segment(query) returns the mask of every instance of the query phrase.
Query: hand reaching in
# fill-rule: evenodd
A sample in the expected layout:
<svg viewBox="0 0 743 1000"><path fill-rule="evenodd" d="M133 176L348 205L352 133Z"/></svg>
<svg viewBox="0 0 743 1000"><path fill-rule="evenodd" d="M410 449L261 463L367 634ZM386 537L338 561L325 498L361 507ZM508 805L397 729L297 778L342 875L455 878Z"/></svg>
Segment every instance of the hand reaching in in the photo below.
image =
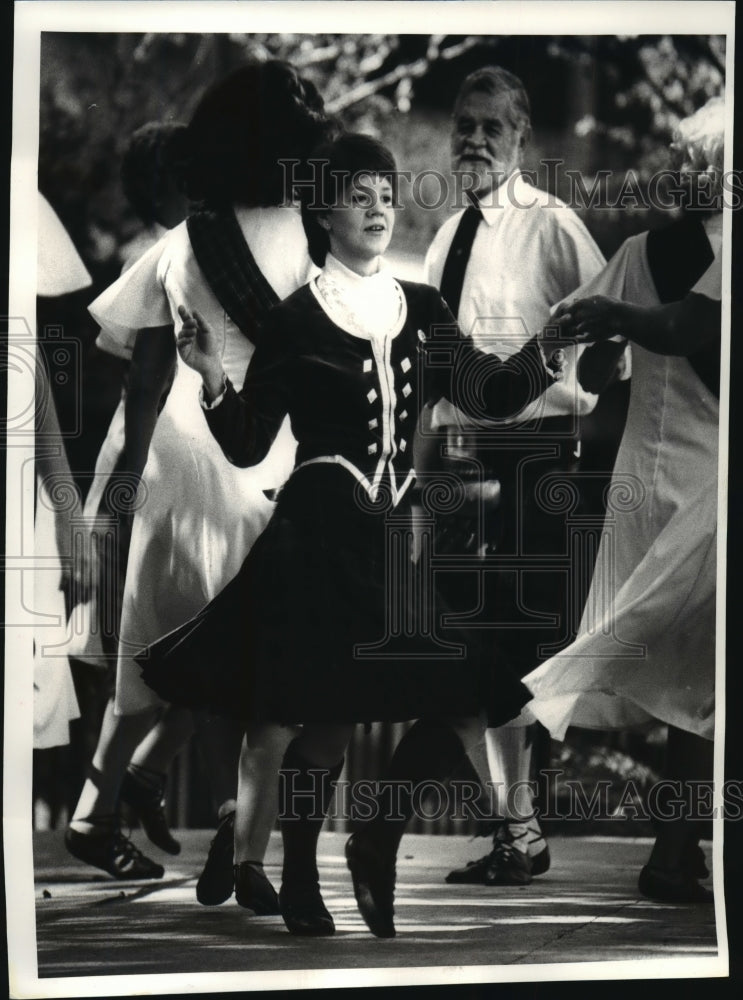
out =
<svg viewBox="0 0 743 1000"><path fill-rule="evenodd" d="M213 383L220 383L222 376L222 365L221 361L224 345L222 340L211 328L195 309L192 313L182 305L177 310L184 324L176 338L177 349L184 363L199 373L208 387Z"/></svg>
<svg viewBox="0 0 743 1000"><path fill-rule="evenodd" d="M55 533L58 551L62 567L59 588L64 593L67 616L77 604L83 604L90 600L97 581L97 560L92 541L91 525L86 522L82 516L82 507L77 503L72 511L63 507L55 512Z"/></svg>
<svg viewBox="0 0 743 1000"><path fill-rule="evenodd" d="M627 303L604 296L596 295L567 304L560 305L552 316L552 323L557 325L577 343L591 343L625 335Z"/></svg>

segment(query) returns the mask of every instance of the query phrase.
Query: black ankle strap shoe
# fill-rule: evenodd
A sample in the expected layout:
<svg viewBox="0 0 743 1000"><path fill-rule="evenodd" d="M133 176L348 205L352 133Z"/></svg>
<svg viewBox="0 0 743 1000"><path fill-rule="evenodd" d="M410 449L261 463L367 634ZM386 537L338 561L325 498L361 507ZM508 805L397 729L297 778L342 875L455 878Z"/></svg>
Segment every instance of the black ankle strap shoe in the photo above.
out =
<svg viewBox="0 0 743 1000"><path fill-rule="evenodd" d="M165 799L164 795L165 779L157 786L151 786L137 779L135 775L127 770L122 783L120 795L121 801L132 809L141 823L143 829L149 839L153 844L171 855L179 855L182 846L171 834L165 811Z"/></svg>
<svg viewBox="0 0 743 1000"><path fill-rule="evenodd" d="M65 844L68 850L73 856L89 865L99 868L119 880L161 879L164 874L164 868L159 864L146 857L120 830L117 826L112 826L100 832L81 833L71 828L66 829Z"/></svg>
<svg viewBox="0 0 743 1000"><path fill-rule="evenodd" d="M396 876L395 859L385 859L369 840L358 834L352 834L348 841L345 850L348 867L352 877L355 897L362 917L373 934L381 938L393 938L396 934L394 923L394 896Z"/></svg>

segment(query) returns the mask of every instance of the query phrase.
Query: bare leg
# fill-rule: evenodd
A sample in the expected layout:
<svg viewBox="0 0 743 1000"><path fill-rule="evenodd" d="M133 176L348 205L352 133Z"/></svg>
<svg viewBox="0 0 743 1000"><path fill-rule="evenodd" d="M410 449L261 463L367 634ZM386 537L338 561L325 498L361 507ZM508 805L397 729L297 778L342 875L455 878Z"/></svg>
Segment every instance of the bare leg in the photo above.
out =
<svg viewBox="0 0 743 1000"><path fill-rule="evenodd" d="M531 724L534 720L527 711L507 725L486 730L485 740L490 778L498 792L498 815L506 819L506 831L508 839L515 849L534 858L547 849L534 809L534 792L531 784L534 728Z"/></svg>
<svg viewBox="0 0 743 1000"><path fill-rule="evenodd" d="M165 795L168 771L173 760L189 740L194 730L193 714L190 710L168 706L137 747L127 768L121 788L121 801L133 809L148 837L157 846L173 855L180 853L180 844L171 834L165 808Z"/></svg>
<svg viewBox="0 0 743 1000"><path fill-rule="evenodd" d="M70 826L81 833L89 832L96 818L109 819L117 814L120 788L128 764L136 748L153 724L154 713L146 713L130 716L119 716L114 714L114 699L110 699L105 710L101 731L89 774L82 789Z"/></svg>
<svg viewBox="0 0 743 1000"><path fill-rule="evenodd" d="M244 862L263 863L270 835L278 814L278 773L288 745L296 735L296 729L277 725L250 726L244 738L239 764L238 788L234 835L234 855L235 865Z"/></svg>
<svg viewBox="0 0 743 1000"><path fill-rule="evenodd" d="M150 712L132 716L115 716L112 698L107 705L95 754L72 820L65 834L65 843L71 854L86 863L102 869L116 878L139 879L161 878L164 873L163 867L142 854L129 839L122 834L119 827L118 806L121 788L131 756L140 741L152 725L153 716Z"/></svg>
<svg viewBox="0 0 743 1000"><path fill-rule="evenodd" d="M342 759L355 728L353 724L320 724L312 723L304 726L296 741L296 747L309 763L319 768L329 768L334 766Z"/></svg>
<svg viewBox="0 0 743 1000"><path fill-rule="evenodd" d="M143 738L132 754L131 763L138 767L162 774L167 772L174 758L187 743L194 731L193 714L190 710L168 705L161 717Z"/></svg>

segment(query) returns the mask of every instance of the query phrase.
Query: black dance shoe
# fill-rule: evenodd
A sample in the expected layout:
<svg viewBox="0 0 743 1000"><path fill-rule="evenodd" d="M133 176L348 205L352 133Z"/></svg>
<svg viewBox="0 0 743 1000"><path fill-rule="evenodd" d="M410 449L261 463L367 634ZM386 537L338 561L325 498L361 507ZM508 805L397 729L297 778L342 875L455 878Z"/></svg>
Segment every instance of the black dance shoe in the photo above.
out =
<svg viewBox="0 0 743 1000"><path fill-rule="evenodd" d="M539 871L535 874L542 874L549 866L549 851L548 846L532 860L526 853L520 851L507 841L497 841L491 853L476 861L470 862L463 868L451 871L444 880L449 884L471 884L491 886L526 885L531 883L534 872L534 862L539 858Z"/></svg>
<svg viewBox="0 0 743 1000"><path fill-rule="evenodd" d="M691 844L687 845L681 862L681 866L684 872L692 878L702 880L708 878L710 874L703 849L697 844Z"/></svg>
<svg viewBox="0 0 743 1000"><path fill-rule="evenodd" d="M666 871L647 865L641 870L638 882L638 888L641 895L655 901L676 904L709 904L714 902L713 892L702 886L692 877L683 871Z"/></svg>
<svg viewBox="0 0 743 1000"><path fill-rule="evenodd" d="M127 769L122 783L120 795L121 801L132 808L139 820L146 835L153 844L171 855L179 855L181 848L180 843L172 837L165 812L165 778L156 785L149 785L137 779L138 778Z"/></svg>
<svg viewBox="0 0 743 1000"><path fill-rule="evenodd" d="M545 841L545 846L541 851L534 855L529 856L531 864L531 873L534 878L545 873L549 870L551 863L550 853L548 844Z"/></svg>
<svg viewBox="0 0 743 1000"><path fill-rule="evenodd" d="M396 933L394 922L394 896L396 873L394 860L385 859L379 851L367 840L353 833L347 842L345 850L348 867L352 877L355 896L360 913L372 933L379 938L393 938Z"/></svg>
<svg viewBox="0 0 743 1000"><path fill-rule="evenodd" d="M243 862L234 866L234 884L236 901L240 906L251 910L258 916L277 915L281 913L278 896L273 886L262 870L251 862Z"/></svg>
<svg viewBox="0 0 743 1000"><path fill-rule="evenodd" d="M293 884L284 882L281 887L278 899L281 914L290 933L297 936L332 936L335 932L334 920L324 904L318 882Z"/></svg>
<svg viewBox="0 0 743 1000"><path fill-rule="evenodd" d="M529 885L533 877L541 875L549 870L551 862L549 846L540 834L528 843L536 843L538 839L544 841L544 849L533 855L518 850L514 845L517 840L522 840L531 830L514 837L507 823L502 826L494 840L494 846L491 852L476 861L469 862L464 868L454 870L448 874L445 881L449 884L475 884L492 886L511 885Z"/></svg>
<svg viewBox="0 0 743 1000"><path fill-rule="evenodd" d="M83 834L69 827L65 833L65 844L68 850L75 858L100 869L120 880L161 879L164 874L164 867L146 857L120 830L116 825L102 831Z"/></svg>
<svg viewBox="0 0 743 1000"><path fill-rule="evenodd" d="M219 905L229 899L235 887L234 876L234 825L235 813L233 811L226 814L220 823L215 836L212 840L204 867L196 886L196 896L199 903L209 906Z"/></svg>

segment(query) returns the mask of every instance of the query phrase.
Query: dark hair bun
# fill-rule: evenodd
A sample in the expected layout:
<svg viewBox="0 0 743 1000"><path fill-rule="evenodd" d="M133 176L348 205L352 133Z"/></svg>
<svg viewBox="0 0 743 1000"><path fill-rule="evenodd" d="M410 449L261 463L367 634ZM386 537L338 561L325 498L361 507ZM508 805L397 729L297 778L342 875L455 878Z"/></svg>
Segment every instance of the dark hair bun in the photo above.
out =
<svg viewBox="0 0 743 1000"><path fill-rule="evenodd" d="M324 139L330 127L322 99L314 85L302 79L288 62L273 60L247 63L207 90L195 111L188 128L191 159L187 182L188 196L208 207L218 207L233 203L255 206L280 205L290 196L287 186L290 171L281 161L304 160L313 146Z"/></svg>

